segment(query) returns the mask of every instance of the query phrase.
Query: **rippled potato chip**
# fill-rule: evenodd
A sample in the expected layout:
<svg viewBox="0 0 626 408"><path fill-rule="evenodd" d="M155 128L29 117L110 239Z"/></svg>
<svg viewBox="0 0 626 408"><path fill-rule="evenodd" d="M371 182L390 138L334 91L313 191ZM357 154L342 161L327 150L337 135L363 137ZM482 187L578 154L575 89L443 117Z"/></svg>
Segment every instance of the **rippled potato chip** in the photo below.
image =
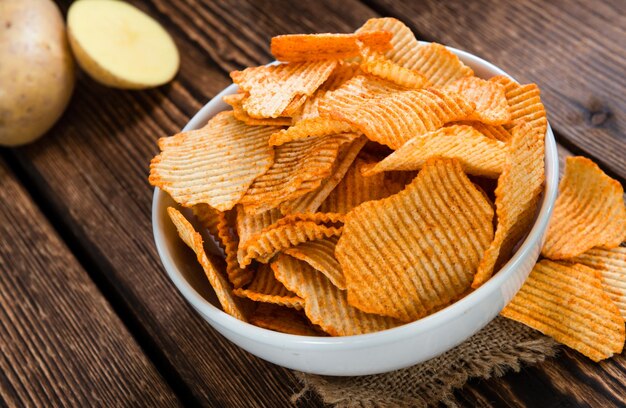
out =
<svg viewBox="0 0 626 408"><path fill-rule="evenodd" d="M335 257L335 248L339 237L331 237L329 238L305 242L294 247L286 249L284 253L307 263L312 267L326 276L338 289L345 290L346 288L345 278L342 271L341 266Z"/></svg>
<svg viewBox="0 0 626 408"><path fill-rule="evenodd" d="M548 229L545 243L542 252L543 256L553 259L568 259L579 255L594 247L615 248L622 242L626 240L626 207L624 203L624 192L620 183L606 175L595 163L585 157L567 157L564 174L559 186L559 195L556 201Z"/></svg>
<svg viewBox="0 0 626 408"><path fill-rule="evenodd" d="M518 321L551 337L563 344L580 352L594 361L600 361L622 352L625 339L624 322L618 309L603 291L600 277L597 271L580 264L563 264L543 259L536 265L520 291L501 313L505 317Z"/></svg>
<svg viewBox="0 0 626 408"><path fill-rule="evenodd" d="M277 209L273 209L262 213L254 214L246 213L241 205L236 206L236 231L239 238L238 252L237 256L238 260L243 258L246 255L244 249L251 238L260 233L262 230L278 221L282 216L281 212Z"/></svg>
<svg viewBox="0 0 626 408"><path fill-rule="evenodd" d="M343 233L336 247L336 254L345 275L350 304L366 312L394 317L405 322L416 320L455 301L467 291L483 253L493 238L493 210L489 202L467 177L457 160L436 158L428 161L413 182L401 192L382 200L366 202L350 211L347 215Z"/></svg>
<svg viewBox="0 0 626 408"><path fill-rule="evenodd" d="M360 43L361 57L362 59L360 67L363 72L387 80L404 87L415 89L423 88L430 85L428 79L418 71L408 69L398 64L387 58L381 53L373 50Z"/></svg>
<svg viewBox="0 0 626 408"><path fill-rule="evenodd" d="M289 290L280 282L276 279L272 270L269 265L261 264L254 275L254 278L246 288L241 288L233 290L234 295L245 298L258 302L269 303L301 310L304 304L304 300Z"/></svg>
<svg viewBox="0 0 626 408"><path fill-rule="evenodd" d="M488 125L478 121L460 121L447 124L446 126L465 125L472 126L483 135L488 137L494 139L507 143L510 141L512 134L504 126L500 125Z"/></svg>
<svg viewBox="0 0 626 408"><path fill-rule="evenodd" d="M225 312L242 321L246 321L244 307L238 299L232 296L230 284L208 257L204 249L202 237L179 211L172 207L168 207L167 211L170 218L176 227L181 238L195 253L199 262L216 294L219 301Z"/></svg>
<svg viewBox="0 0 626 408"><path fill-rule="evenodd" d="M321 115L353 124L371 140L388 146L393 149L397 149L414 136L438 129L448 122L467 119L474 111L474 104L454 93L448 94L433 88L395 92L373 98L365 99L361 104L354 100L344 103L338 103L327 95L320 103L319 107ZM342 91L342 87L331 94L336 94Z"/></svg>
<svg viewBox="0 0 626 408"><path fill-rule="evenodd" d="M597 270L601 274L602 284L605 292L617 306L623 318L626 319L626 247L619 247L611 249L594 248L574 258L568 260L568 262L579 263Z"/></svg>
<svg viewBox="0 0 626 408"><path fill-rule="evenodd" d="M443 90L447 92L455 92L459 94L463 97L475 103L476 109L472 115L472 119L491 125L501 125L507 123L511 120L511 115L505 92L504 86L498 83L471 76L472 77L464 77L446 85Z"/></svg>
<svg viewBox="0 0 626 408"><path fill-rule="evenodd" d="M341 146L354 140L358 136L354 134L341 134L336 135L300 140L284 144L275 149L274 164L261 176L256 178L240 201L246 212L262 212L279 206L282 202L295 199L319 187L323 180L330 175L335 161Z"/></svg>
<svg viewBox="0 0 626 408"><path fill-rule="evenodd" d="M321 184L318 188L299 197L293 200L283 202L280 206L280 209L283 214L298 213L312 213L316 211L341 181L351 166L357 156L367 141L366 137L360 137L346 147L342 147L331 173Z"/></svg>
<svg viewBox="0 0 626 408"><path fill-rule="evenodd" d="M510 78L505 76L497 76L490 79L490 81L504 86L505 94L510 108L511 116L511 123L504 125L508 130L512 128L521 121L525 121L541 135L545 135L547 128L547 119L545 109L541 101L539 87L535 84L529 84L521 85Z"/></svg>
<svg viewBox="0 0 626 408"><path fill-rule="evenodd" d="M535 214L539 196L542 190L545 177L544 166L544 136L534 131L529 125L522 124L513 129L513 135L510 144L510 160L499 179L495 192L495 202L498 221L494 238L489 247L485 252L471 286L477 288L487 281L492 275L496 267L501 265L509 255L515 245L532 224Z"/></svg>
<svg viewBox="0 0 626 408"><path fill-rule="evenodd" d="M326 334L314 327L302 313L290 308L278 306L271 304L262 303L258 305L256 309L249 320L250 323L263 328L283 333L304 336L322 336Z"/></svg>
<svg viewBox="0 0 626 408"><path fill-rule="evenodd" d="M290 290L294 292L305 300L305 312L310 321L319 326L327 333L334 336L341 336L356 335L388 329L402 324L396 320L391 318L362 312L348 303L346 293L336 288L326 276L305 263L287 255L281 254L271 265L276 277L280 281Z"/></svg>
<svg viewBox="0 0 626 408"><path fill-rule="evenodd" d="M283 116L292 116L302 105L306 101L306 97L311 96L322 85L337 66L337 61L320 61L317 62L294 63L253 67L240 71L234 71L230 74L235 84L239 85L240 89L248 93L248 97L243 100L242 106L251 118L275 118Z"/></svg>
<svg viewBox="0 0 626 408"><path fill-rule="evenodd" d="M405 143L397 150L380 162L369 166L363 169L363 175L368 176L385 171L400 170L420 170L429 158L434 157L454 158L458 160L465 171L469 174L494 178L498 177L502 171L507 160L507 150L504 143L487 137L483 135L471 126L459 125L443 127L437 130L413 137Z"/></svg>
<svg viewBox="0 0 626 408"><path fill-rule="evenodd" d="M221 212L205 204L200 204L192 206L192 211L195 217L198 221L200 226L207 229L211 236L222 250L224 250L224 244L219 237L218 231L218 227L219 219Z"/></svg>
<svg viewBox="0 0 626 408"><path fill-rule="evenodd" d="M357 131L354 127L346 122L334 120L329 118L315 117L316 118L305 119L300 121L296 124L286 129L281 130L275 133L270 137L269 144L273 146L279 146L289 142L315 137L319 137L339 134L344 133L351 133Z"/></svg>
<svg viewBox="0 0 626 408"><path fill-rule="evenodd" d="M254 271L248 268L241 268L238 262L237 255L239 240L236 231L235 222L229 222L229 218L230 213L222 212L218 214L218 220L217 229L219 240L222 243L225 256L227 277L232 284L234 288L240 288L250 282L254 275Z"/></svg>
<svg viewBox="0 0 626 408"><path fill-rule="evenodd" d="M273 164L274 151L268 144L270 135L276 132L279 128L263 126L249 126L236 120L231 112L223 112L211 119L207 125L200 129L180 133L174 136L159 139L161 153L151 160L149 182L162 189L171 195L174 200L184 206L191 206L204 203L220 211L229 210L242 198L255 179L268 171ZM231 175L225 180L224 173Z"/></svg>
<svg viewBox="0 0 626 408"><path fill-rule="evenodd" d="M233 110L233 114L236 119L243 122L248 125L255 126L290 126L292 123L292 118L288 117L266 118L251 118L243 108L243 102L249 95L242 93L237 93L235 94L227 95L223 97L224 102L231 106Z"/></svg>
<svg viewBox="0 0 626 408"><path fill-rule="evenodd" d="M271 40L271 51L275 58L280 61L291 62L299 62L321 60L334 60L351 58L359 56L359 48L357 43L360 42L373 49L379 51L384 51L391 48L390 40L393 34L385 31L369 31L356 34L295 34L275 36Z"/></svg>

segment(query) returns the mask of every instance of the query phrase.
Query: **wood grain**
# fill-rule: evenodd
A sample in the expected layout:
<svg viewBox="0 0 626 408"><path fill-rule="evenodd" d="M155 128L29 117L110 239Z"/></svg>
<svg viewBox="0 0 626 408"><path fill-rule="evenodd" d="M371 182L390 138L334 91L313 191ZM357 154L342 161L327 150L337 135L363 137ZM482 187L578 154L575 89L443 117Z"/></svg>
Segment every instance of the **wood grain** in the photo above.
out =
<svg viewBox="0 0 626 408"><path fill-rule="evenodd" d="M0 275L0 399L8 406L128 406L144 404L152 406L178 406L176 398L127 331L90 279L7 169L4 162L0 161Z"/></svg>

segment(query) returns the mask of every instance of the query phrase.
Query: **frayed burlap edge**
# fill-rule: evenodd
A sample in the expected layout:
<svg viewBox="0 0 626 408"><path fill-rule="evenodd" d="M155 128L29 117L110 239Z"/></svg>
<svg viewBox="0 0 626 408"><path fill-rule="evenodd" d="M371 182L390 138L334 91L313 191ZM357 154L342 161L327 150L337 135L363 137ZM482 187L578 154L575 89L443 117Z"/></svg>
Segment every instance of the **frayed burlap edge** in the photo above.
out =
<svg viewBox="0 0 626 408"><path fill-rule="evenodd" d="M375 407L426 407L442 403L452 407L458 405L454 396L454 390L463 386L469 379L474 377L487 379L493 376L501 376L509 370L519 371L522 364L535 364L541 362L548 356L554 356L557 350L557 343L536 331L513 321L498 317L483 329L462 344L439 356L421 364L388 373L368 376L350 377L334 377L313 375L297 372L297 376L305 387L291 398L294 403L305 396L307 392L316 392L325 403L334 405L338 408Z"/></svg>

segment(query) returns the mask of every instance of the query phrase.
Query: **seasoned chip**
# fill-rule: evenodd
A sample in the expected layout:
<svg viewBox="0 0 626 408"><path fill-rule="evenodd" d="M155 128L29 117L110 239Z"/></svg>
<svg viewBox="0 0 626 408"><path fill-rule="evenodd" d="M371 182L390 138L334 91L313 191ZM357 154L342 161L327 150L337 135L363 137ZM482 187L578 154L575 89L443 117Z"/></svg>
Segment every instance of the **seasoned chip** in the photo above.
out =
<svg viewBox="0 0 626 408"><path fill-rule="evenodd" d="M315 213L315 214L291 214L282 218L247 240L244 245L240 245L239 258L239 263L242 268L248 265L255 259L261 262L266 263L277 253L285 249L307 241L341 235L343 215Z"/></svg>
<svg viewBox="0 0 626 408"><path fill-rule="evenodd" d="M478 121L460 121L447 124L446 126L465 125L472 126L482 134L490 138L498 140L507 143L511 140L511 132L501 125L488 125Z"/></svg>
<svg viewBox="0 0 626 408"><path fill-rule="evenodd" d="M340 134L341 133L349 133L357 131L353 126L345 122L326 118L316 117L314 118L301 120L296 124L286 129L281 130L275 133L270 137L269 144L273 146L279 146L289 142L306 139L312 137L317 137Z"/></svg>
<svg viewBox="0 0 626 408"><path fill-rule="evenodd" d="M413 182L399 193L385 199L363 203L347 214L344 230L336 248L336 254L345 275L350 304L364 311L394 317L406 322L420 318L454 301L467 291L482 255L493 238L493 210L490 204L465 175L459 162L453 159L434 158L428 161Z"/></svg>
<svg viewBox="0 0 626 408"><path fill-rule="evenodd" d="M368 99L364 102L354 103L336 104L326 98L320 102L319 109L321 115L351 123L364 133L369 139L388 146L393 149L397 149L414 136L438 129L448 122L466 119L474 112L474 105L455 93L448 94L433 88L428 89L403 91ZM340 92L342 88L332 93L333 94Z"/></svg>
<svg viewBox="0 0 626 408"><path fill-rule="evenodd" d="M547 127L547 121L545 109L540 98L540 90L536 84L531 84L521 85L508 77L504 76L497 76L490 79L490 81L500 84L504 86L506 98L510 108L511 118L511 123L503 126L509 130L521 121L525 121L541 135L545 135Z"/></svg>
<svg viewBox="0 0 626 408"><path fill-rule="evenodd" d="M201 265L225 312L238 319L246 322L246 320L243 306L238 299L232 296L230 284L211 261L205 252L201 235L195 231L193 227L181 213L172 206L167 209L169 216L176 227L181 238L196 254L198 260Z"/></svg>
<svg viewBox="0 0 626 408"><path fill-rule="evenodd" d="M606 175L595 163L585 157L567 157L564 174L559 186L559 193L548 229L542 255L552 259L568 259L579 255L594 247L615 248L622 242L626 240L626 208L623 197L624 192L620 183Z"/></svg>
<svg viewBox="0 0 626 408"><path fill-rule="evenodd" d="M369 166L363 169L363 176L369 176L383 171L400 170L420 170L430 157L436 157L457 158L466 172L473 175L497 178L502 171L506 162L507 150L504 143L484 136L471 126L458 125L445 127L422 135L418 135L409 140L397 150L380 162Z"/></svg>
<svg viewBox="0 0 626 408"><path fill-rule="evenodd" d="M426 87L430 85L428 79L418 71L406 68L394 62L387 58L382 54L371 49L364 45L360 45L362 60L360 67L363 72L370 74L408 88L416 89Z"/></svg>
<svg viewBox="0 0 626 408"><path fill-rule="evenodd" d="M393 34L383 31L371 31L358 34L300 34L282 35L271 38L271 51L275 58L280 61L291 62L298 62L322 60L345 59L359 56L359 48L356 42L360 42L373 49L379 51L384 51L391 48L390 40Z"/></svg>
<svg viewBox="0 0 626 408"><path fill-rule="evenodd" d="M241 205L236 206L236 230L239 240L237 259L243 259L245 252L243 249L247 244L250 239L267 227L273 224L281 218L282 218L282 213L277 209L273 209L265 212L254 214L246 213Z"/></svg>
<svg viewBox="0 0 626 408"><path fill-rule="evenodd" d="M250 95L245 99L242 106L249 116L256 118L276 118L282 116L292 116L302 105L305 101L307 96L311 96L328 77L337 65L337 61L321 61L319 62L293 63L263 66L248 68L242 71L232 71L231 76L234 83L238 84L241 89Z"/></svg>
<svg viewBox="0 0 626 408"><path fill-rule="evenodd" d="M319 326L327 333L334 336L344 336L361 334L383 330L397 326L401 323L391 318L362 312L348 303L346 292L337 289L325 275L317 271L307 264L282 253L271 265L276 277L280 281L290 290L294 292L305 300L305 312L310 321Z"/></svg>
<svg viewBox="0 0 626 408"><path fill-rule="evenodd" d="M371 163L360 158L357 158L342 180L328 196L318 210L326 212L346 214L353 208L364 202L372 200L378 200L389 196L398 192L404 188L404 184L398 186L398 183L387 183L384 174L378 174L368 177L362 177L362 170Z"/></svg>
<svg viewBox="0 0 626 408"><path fill-rule="evenodd" d="M249 126L236 120L231 112L224 112L217 115L204 127L200 129L181 133L169 138L161 138L159 142L162 152L151 160L149 181L153 185L159 187L171 195L173 199L186 207L204 203L220 211L231 209L244 195L255 179L265 173L272 166L274 154L268 143L270 135L276 132L279 128L262 126Z"/></svg>
<svg viewBox="0 0 626 408"><path fill-rule="evenodd" d="M200 204L192 206L192 211L199 223L199 225L208 230L211 236L220 247L224 251L224 243L220 240L218 232L218 227L219 219L221 212L205 204Z"/></svg>
<svg viewBox="0 0 626 408"><path fill-rule="evenodd" d="M242 288L236 289L232 292L237 296L246 298L258 302L270 303L300 310L303 308L304 302L302 298L298 297L295 293L291 292L280 282L276 279L272 270L269 265L261 264L258 269L251 283L244 289Z"/></svg>
<svg viewBox="0 0 626 408"><path fill-rule="evenodd" d="M219 240L222 243L225 255L226 267L227 275L234 288L240 288L250 282L254 275L254 271L248 268L240 268L237 258L237 253L239 242L234 223L229 222L228 217L229 214L223 212L218 214L218 222L217 227Z"/></svg>
<svg viewBox="0 0 626 408"><path fill-rule="evenodd" d="M579 263L597 270L601 274L602 284L605 292L617 306L623 318L626 319L626 247L618 247L610 249L593 248L578 256L567 261L570 262Z"/></svg>
<svg viewBox="0 0 626 408"><path fill-rule="evenodd" d="M307 263L312 267L326 276L338 289L345 290L346 288L345 278L342 271L341 266L335 257L335 249L338 239L337 237L331 237L329 238L305 242L294 247L286 249L284 253Z"/></svg>
<svg viewBox="0 0 626 408"><path fill-rule="evenodd" d="M265 174L257 178L240 201L244 206L246 212L262 212L276 207L282 202L297 198L319 187L323 180L330 175L334 163L340 148L344 143L350 142L356 138L357 134L342 134L315 138L311 138L287 143L276 148L275 153L274 163Z"/></svg>
<svg viewBox="0 0 626 408"><path fill-rule="evenodd" d="M248 125L255 126L290 126L293 120L289 117L267 118L251 118L243 108L243 102L247 95L243 93L237 93L235 94L227 95L223 97L224 102L231 106L233 109L233 114L236 119L243 122Z"/></svg>
<svg viewBox="0 0 626 408"><path fill-rule="evenodd" d="M459 94L463 97L475 103L476 109L471 118L489 125L501 125L507 123L511 120L511 114L505 93L505 89L503 85L492 81L488 81L474 76L459 79L445 86L443 90L447 92L455 92Z"/></svg>
<svg viewBox="0 0 626 408"><path fill-rule="evenodd" d="M284 202L280 205L280 209L283 214L298 213L310 213L315 212L329 195L341 181L352 164L360 151L367 141L366 137L362 137L352 142L348 147L343 147L338 156L330 176L325 179L318 188L296 199Z"/></svg>
<svg viewBox="0 0 626 408"><path fill-rule="evenodd" d="M580 352L594 361L599 361L621 353L625 341L624 322L618 309L603 291L599 274L595 270L579 264L568 265L543 259L536 265L520 291L501 313L505 317L518 321L551 337L563 344Z"/></svg>
<svg viewBox="0 0 626 408"><path fill-rule="evenodd" d="M283 333L305 336L325 336L324 332L314 326L302 313L290 308L278 306L272 304L260 303L249 320L250 323L263 328Z"/></svg>
<svg viewBox="0 0 626 408"><path fill-rule="evenodd" d="M387 96L397 92L406 90L408 89L389 81L385 80L369 75L360 74L343 83L341 86L332 91L327 92L319 102L318 107L320 114L327 114L334 109L353 109L363 103L374 97Z"/></svg>
<svg viewBox="0 0 626 408"><path fill-rule="evenodd" d="M478 288L491 277L496 266L500 266L509 254L515 245L532 224L536 209L537 201L542 189L544 180L544 136L536 132L528 124L522 124L513 129L513 135L510 144L510 159L498 181L495 193L496 210L498 221L495 235L493 240L483 256L472 284L472 288Z"/></svg>

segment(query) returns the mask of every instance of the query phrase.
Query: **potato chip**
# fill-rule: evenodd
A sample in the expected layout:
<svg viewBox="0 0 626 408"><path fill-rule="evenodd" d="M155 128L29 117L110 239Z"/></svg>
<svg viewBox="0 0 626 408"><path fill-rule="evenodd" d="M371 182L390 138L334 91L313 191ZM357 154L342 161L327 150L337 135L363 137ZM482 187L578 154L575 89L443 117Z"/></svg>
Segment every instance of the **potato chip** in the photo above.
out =
<svg viewBox="0 0 626 408"><path fill-rule="evenodd" d="M325 98L319 104L320 113L333 119L346 121L352 124L365 134L369 139L388 146L393 149L397 149L414 136L438 129L448 122L466 119L474 112L474 105L453 92L448 94L429 87L429 89L395 92L386 96L367 99L365 103L336 105ZM342 90L338 89L334 94Z"/></svg>
<svg viewBox="0 0 626 408"><path fill-rule="evenodd" d="M618 247L610 249L593 248L578 256L568 260L568 262L579 263L597 270L601 275L602 285L606 294L608 295L618 308L623 318L626 319L626 247Z"/></svg>
<svg viewBox="0 0 626 408"><path fill-rule="evenodd" d="M447 124L446 126L465 125L471 126L473 127L482 134L487 137L501 141L507 143L511 140L511 132L501 125L490 125L477 121L459 121Z"/></svg>
<svg viewBox="0 0 626 408"><path fill-rule="evenodd" d="M233 290L233 294L245 298L258 302L270 303L300 310L303 308L304 300L288 290L283 284L276 279L272 270L269 265L261 264L258 269L251 283L245 289L241 288Z"/></svg>
<svg viewBox="0 0 626 408"><path fill-rule="evenodd" d="M329 238L305 242L294 247L286 249L284 253L305 262L318 271L324 274L338 289L345 290L346 288L345 278L342 271L341 266L335 257L335 248L339 237L331 237Z"/></svg>
<svg viewBox="0 0 626 408"><path fill-rule="evenodd" d="M559 195L556 201L548 229L542 255L552 259L568 259L579 255L594 247L613 248L619 246L621 242L626 241L626 208L623 197L624 192L620 183L606 175L595 163L585 157L567 157L564 174L559 186Z"/></svg>
<svg viewBox="0 0 626 408"><path fill-rule="evenodd" d="M230 223L227 218L227 213L222 212L218 214L218 222L217 227L219 239L223 246L225 256L227 277L235 289L240 288L247 284L253 279L254 271L248 268L240 268L237 258L237 253L239 242L235 229L235 226Z"/></svg>
<svg viewBox="0 0 626 408"><path fill-rule="evenodd" d="M557 341L580 352L594 361L600 361L622 352L625 339L624 322L618 309L603 291L599 274L595 270L579 264L569 265L542 259L534 268L522 288L501 313L504 316L524 324L553 338Z"/></svg>
<svg viewBox="0 0 626 408"><path fill-rule="evenodd" d="M392 318L365 313L350 305L347 300L346 292L337 289L325 275L306 264L287 255L281 254L271 265L276 277L280 281L290 290L294 292L305 300L305 312L310 321L319 326L327 333L334 336L344 336L361 334L383 330L397 326L401 323Z"/></svg>
<svg viewBox="0 0 626 408"><path fill-rule="evenodd" d="M236 206L236 231L239 238L238 254L237 256L238 260L243 258L245 254L244 248L250 239L262 231L262 230L278 221L282 216L281 212L277 209L255 214L246 213L241 205Z"/></svg>
<svg viewBox="0 0 626 408"><path fill-rule="evenodd" d="M507 123L511 120L511 114L507 100L504 86L498 83L471 76L462 78L450 83L442 89L447 92L455 92L459 94L463 97L475 103L476 109L470 118L490 125L501 125Z"/></svg>
<svg viewBox="0 0 626 408"><path fill-rule="evenodd" d="M250 264L253 259L266 264L275 254L285 249L307 241L326 238L340 235L342 230L341 222L343 218L340 214L329 214L316 213L312 214L291 214L277 221L249 239L244 245L240 245L239 258L239 263L242 268Z"/></svg>
<svg viewBox="0 0 626 408"><path fill-rule="evenodd" d="M311 138L287 143L276 148L275 152L274 163L266 173L256 179L239 202L244 205L246 212L261 212L278 207L279 203L297 198L319 187L323 180L330 175L334 163L340 148L344 143L350 142L356 138L357 134L342 134L315 138Z"/></svg>
<svg viewBox="0 0 626 408"><path fill-rule="evenodd" d="M496 266L500 266L509 254L515 245L532 224L536 209L537 201L543 187L544 178L544 136L536 132L528 124L522 124L513 129L513 135L510 145L510 159L498 181L495 193L495 202L498 221L495 235L493 240L483 256L471 286L477 288L487 281L492 275Z"/></svg>
<svg viewBox="0 0 626 408"><path fill-rule="evenodd" d="M231 112L224 112L217 115L202 129L184 132L168 138L161 138L159 142L162 152L151 160L149 181L153 185L161 188L171 195L173 199L182 205L189 206L204 203L220 211L231 209L244 195L255 179L268 171L272 165L274 154L268 143L269 136L277 131L277 127L261 126L249 126L236 120Z"/></svg>
<svg viewBox="0 0 626 408"><path fill-rule="evenodd" d="M212 237L222 250L224 250L224 243L220 240L218 232L218 227L219 219L221 212L205 204L199 204L192 207L192 211L194 215L198 221L200 226L207 229Z"/></svg>
<svg viewBox="0 0 626 408"><path fill-rule="evenodd" d="M363 169L371 163L360 158L357 158L342 180L330 194L320 207L319 211L326 212L346 214L353 208L364 202L372 200L378 200L389 196L398 192L404 188L404 183L400 187L395 183L387 183L384 174L377 174L373 176L367 177L362 176Z"/></svg>
<svg viewBox="0 0 626 408"><path fill-rule="evenodd" d="M459 162L453 159L434 158L429 160L412 183L399 193L381 200L366 202L347 213L344 229L335 251L345 276L349 303L365 312L394 317L405 322L413 321L451 303L467 291L483 253L493 238L493 210L489 202L475 187L465 174Z"/></svg>
<svg viewBox="0 0 626 408"><path fill-rule="evenodd" d="M338 156L330 176L323 180L320 186L314 190L296 199L284 202L280 205L280 209L283 214L296 213L311 213L315 212L329 195L341 181L352 164L360 151L367 141L366 137L362 137L352 142L348 147L343 147Z"/></svg>
<svg viewBox="0 0 626 408"><path fill-rule="evenodd" d="M301 120L296 124L286 129L281 130L275 133L270 137L269 144L273 146L279 146L289 142L315 137L319 137L344 133L352 133L357 131L353 126L345 122L326 118L316 117L314 118Z"/></svg>
<svg viewBox="0 0 626 408"><path fill-rule="evenodd" d="M360 67L363 72L392 82L404 87L415 89L423 88L430 85L428 79L418 71L408 69L388 59L381 53L372 50L364 45L360 45L362 60Z"/></svg>
<svg viewBox="0 0 626 408"><path fill-rule="evenodd" d="M363 175L368 176L385 171L398 170L420 170L428 159L435 156L449 158L456 158L462 166L465 172L473 175L497 178L505 166L507 155L506 145L502 142L484 136L471 126L458 125L445 127L422 135L418 135L409 140L379 163L373 164L363 169Z"/></svg>
<svg viewBox="0 0 626 408"><path fill-rule="evenodd" d="M179 211L172 207L168 207L167 211L169 216L176 227L181 238L196 254L198 261L201 265L210 283L213 288L224 311L239 320L246 321L243 305L238 299L232 296L230 284L211 261L207 255L204 249L202 237Z"/></svg>
<svg viewBox="0 0 626 408"><path fill-rule="evenodd" d="M234 83L239 85L241 90L248 92L249 96L243 100L242 106L249 115L254 118L276 118L282 116L292 116L302 105L305 101L307 96L311 96L326 80L337 65L337 61L322 61L318 62L294 63L263 66L248 68L242 71L234 71L230 74Z"/></svg>
<svg viewBox="0 0 626 408"><path fill-rule="evenodd" d="M263 328L283 333L305 336L326 336L324 332L314 326L302 313L292 309L271 304L260 303L249 320L250 323Z"/></svg>
<svg viewBox="0 0 626 408"><path fill-rule="evenodd" d="M267 118L251 118L243 108L243 100L249 95L242 93L237 93L235 94L227 95L223 97L224 102L231 106L233 109L233 114L236 119L243 122L248 125L255 126L290 126L293 120L289 117Z"/></svg>
<svg viewBox="0 0 626 408"><path fill-rule="evenodd" d="M519 121L525 121L541 135L545 135L547 127L547 121L545 109L540 98L540 90L536 84L531 84L521 85L508 77L504 76L497 76L490 79L490 81L504 86L506 97L510 108L511 118L511 123L504 125L506 129L512 129Z"/></svg>
<svg viewBox="0 0 626 408"><path fill-rule="evenodd" d="M380 96L387 96L400 91L408 89L389 81L385 80L369 75L360 74L343 83L339 88L328 92L319 100L318 109L321 116L327 115L335 109L354 109L358 106L368 101L369 99Z"/></svg>

